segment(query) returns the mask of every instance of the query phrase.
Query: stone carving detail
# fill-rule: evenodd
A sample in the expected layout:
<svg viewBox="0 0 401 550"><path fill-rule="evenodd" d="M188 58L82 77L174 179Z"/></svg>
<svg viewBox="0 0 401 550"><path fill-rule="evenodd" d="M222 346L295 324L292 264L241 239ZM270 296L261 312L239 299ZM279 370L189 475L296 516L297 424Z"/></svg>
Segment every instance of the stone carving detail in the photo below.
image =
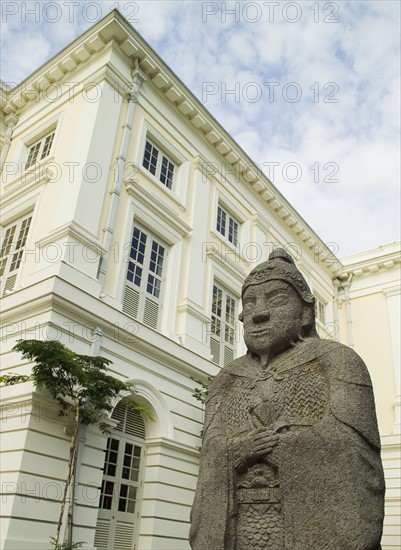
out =
<svg viewBox="0 0 401 550"><path fill-rule="evenodd" d="M249 353L222 369L211 385L208 397L198 485L191 516L190 544L194 550L379 550L383 518L384 479L380 456L380 445L370 379L364 363L352 350L336 342L319 339L315 328L314 299L303 277L288 254L279 248L249 274L243 286L243 312L239 317L244 323L244 337Z"/></svg>

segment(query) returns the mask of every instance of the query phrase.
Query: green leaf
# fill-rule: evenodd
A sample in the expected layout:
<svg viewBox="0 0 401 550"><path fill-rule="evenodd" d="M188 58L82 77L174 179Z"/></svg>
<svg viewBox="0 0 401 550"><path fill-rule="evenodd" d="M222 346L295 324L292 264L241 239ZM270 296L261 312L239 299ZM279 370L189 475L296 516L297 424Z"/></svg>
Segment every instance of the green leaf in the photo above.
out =
<svg viewBox="0 0 401 550"><path fill-rule="evenodd" d="M29 376L23 375L18 375L6 374L8 375L4 375L0 376L0 383L1 383L7 386L10 385L14 385L18 383L20 383L27 382L30 378Z"/></svg>

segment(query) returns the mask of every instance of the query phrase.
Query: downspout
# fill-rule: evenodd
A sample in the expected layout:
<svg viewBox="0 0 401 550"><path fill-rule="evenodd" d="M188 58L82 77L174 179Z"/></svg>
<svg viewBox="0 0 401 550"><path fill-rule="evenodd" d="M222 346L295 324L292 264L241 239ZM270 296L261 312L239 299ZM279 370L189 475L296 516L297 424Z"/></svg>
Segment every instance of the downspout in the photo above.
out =
<svg viewBox="0 0 401 550"><path fill-rule="evenodd" d="M2 172L3 168L10 146L13 132L14 128L18 121L18 117L15 113L11 113L5 117L5 121L7 125L7 128L5 136L3 148L0 159L0 175Z"/></svg>
<svg viewBox="0 0 401 550"><path fill-rule="evenodd" d="M98 278L101 284L101 289L103 289L104 282L107 270L109 252L111 245L117 213L119 200L123 178L124 169L126 165L126 158L133 125L135 106L139 99L140 88L146 79L145 74L138 68L138 60L135 58L135 67L131 74L132 78L132 86L128 98L128 106L126 114L125 121L123 125L120 149L117 159L113 188L111 192L111 199L104 234L102 246L105 252L100 261L98 273Z"/></svg>
<svg viewBox="0 0 401 550"><path fill-rule="evenodd" d="M338 312L339 290L340 282L337 278L333 280L334 294L333 300L334 320L335 338L339 343L340 339L340 332L339 317Z"/></svg>
<svg viewBox="0 0 401 550"><path fill-rule="evenodd" d="M348 339L348 343L349 347L354 348L353 334L352 325L351 306L349 294L349 290L353 276L352 273L350 273L347 281L343 285L346 307L347 331Z"/></svg>

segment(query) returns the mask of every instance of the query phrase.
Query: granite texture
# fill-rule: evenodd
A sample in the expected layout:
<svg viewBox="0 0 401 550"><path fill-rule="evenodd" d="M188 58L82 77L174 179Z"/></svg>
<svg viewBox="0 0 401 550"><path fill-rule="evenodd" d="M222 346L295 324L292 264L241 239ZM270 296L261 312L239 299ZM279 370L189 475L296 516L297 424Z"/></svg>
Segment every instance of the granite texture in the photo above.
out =
<svg viewBox="0 0 401 550"><path fill-rule="evenodd" d="M244 338L249 352L222 369L210 386L206 407L199 479L191 516L190 544L193 550L380 550L384 503L384 478L380 455L380 444L371 381L365 364L353 350L335 341L319 339L315 329L314 299L304 279L285 250L278 249L270 255L269 260L256 267L246 279L243 289L243 312L240 317L244 324Z"/></svg>

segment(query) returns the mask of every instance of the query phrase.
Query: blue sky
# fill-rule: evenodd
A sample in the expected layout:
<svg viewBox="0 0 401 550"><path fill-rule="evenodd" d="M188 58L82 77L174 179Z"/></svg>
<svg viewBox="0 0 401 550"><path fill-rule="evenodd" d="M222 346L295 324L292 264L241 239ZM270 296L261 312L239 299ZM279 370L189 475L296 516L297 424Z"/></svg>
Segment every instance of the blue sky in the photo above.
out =
<svg viewBox="0 0 401 550"><path fill-rule="evenodd" d="M84 1L66 1L20 2L1 0L2 46L1 79L16 84L112 9L117 7L250 156L271 178L276 186L324 241L337 244L333 247L339 257L400 239L400 195L400 2L388 0L375 1L219 2L154 0L132 2Z"/></svg>

